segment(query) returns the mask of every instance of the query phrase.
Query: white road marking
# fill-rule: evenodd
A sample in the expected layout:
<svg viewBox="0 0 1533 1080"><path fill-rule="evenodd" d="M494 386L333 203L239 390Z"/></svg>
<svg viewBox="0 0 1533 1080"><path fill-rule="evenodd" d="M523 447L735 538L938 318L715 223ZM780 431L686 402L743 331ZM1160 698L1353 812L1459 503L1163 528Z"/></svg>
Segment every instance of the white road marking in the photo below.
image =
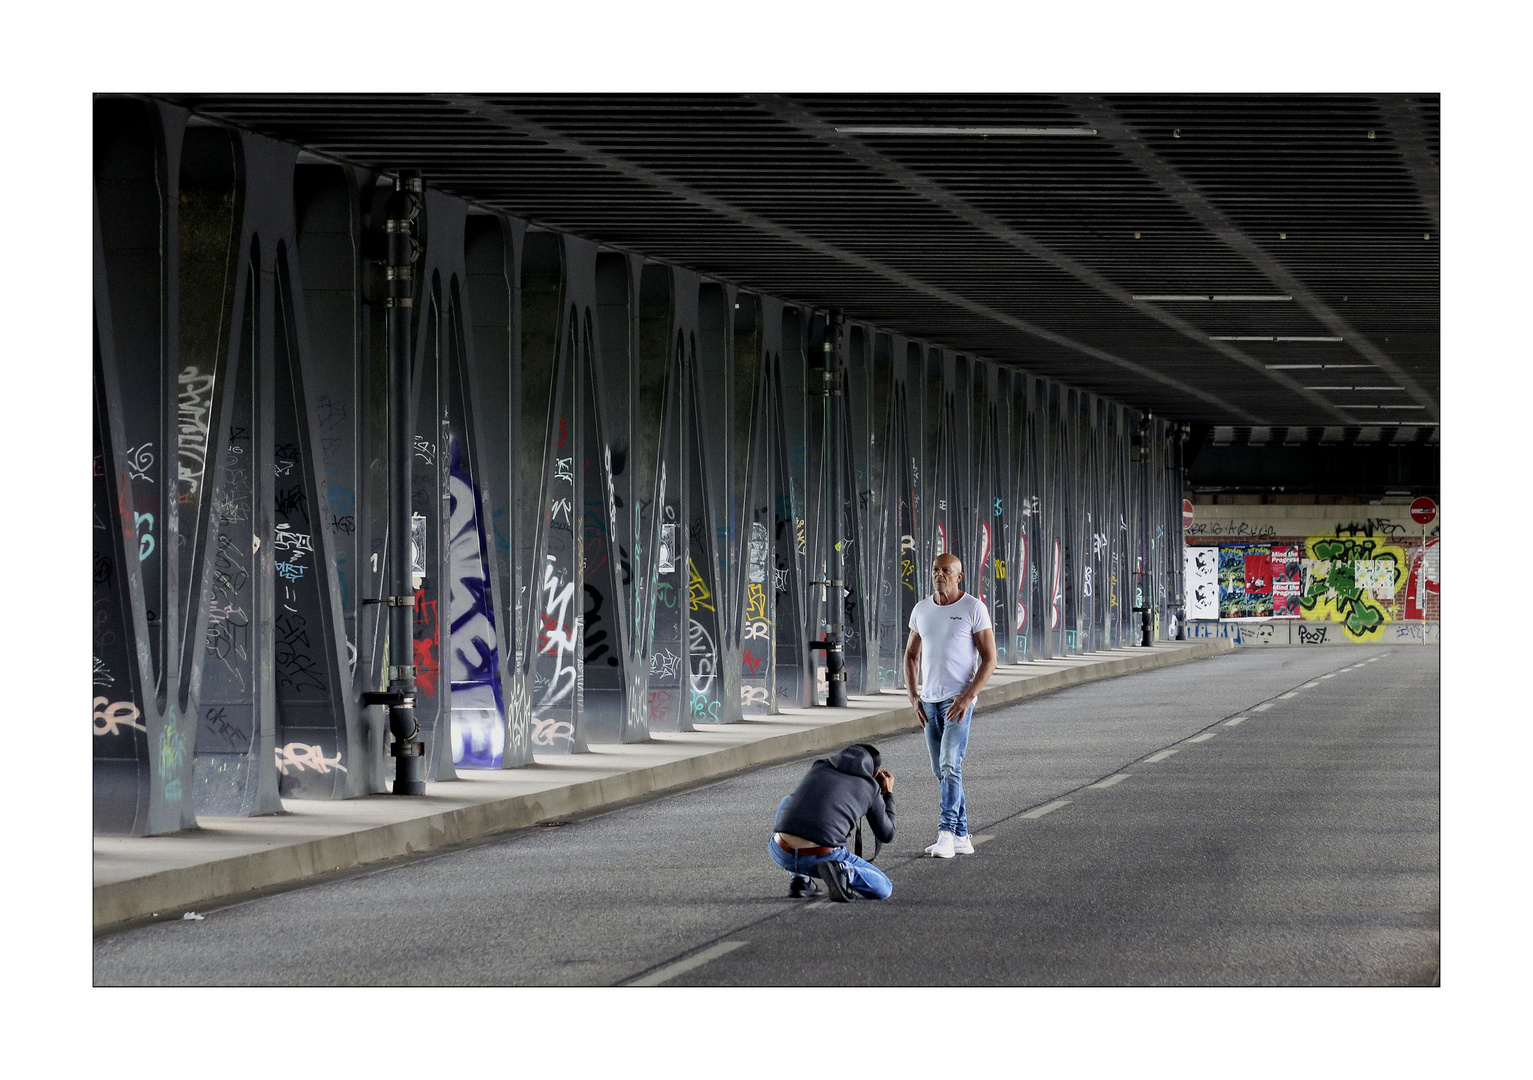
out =
<svg viewBox="0 0 1533 1080"><path fill-rule="evenodd" d="M1185 740L1186 743L1196 743L1208 740L1214 737L1217 732L1206 732Z"/></svg>
<svg viewBox="0 0 1533 1080"><path fill-rule="evenodd" d="M1068 804L1071 801L1067 799L1060 799L1027 812L1021 816L1025 819L1035 819L1040 818L1045 815Z"/></svg>
<svg viewBox="0 0 1533 1080"><path fill-rule="evenodd" d="M1116 774L1089 786L1093 788L1104 788L1112 786L1129 778L1131 774L1121 774Z"/></svg>
<svg viewBox="0 0 1533 1080"><path fill-rule="evenodd" d="M1171 748L1159 752L1146 758L1145 763L1157 763L1165 760L1176 753L1179 752L1177 748Z"/></svg>
<svg viewBox="0 0 1533 1080"><path fill-rule="evenodd" d="M976 847L993 839L995 834L970 834L971 841Z"/></svg>
<svg viewBox="0 0 1533 1080"><path fill-rule="evenodd" d="M1321 676L1322 679L1326 679L1334 677L1339 673L1334 672L1332 673L1328 673Z"/></svg>
<svg viewBox="0 0 1533 1080"><path fill-rule="evenodd" d="M1273 704L1272 702L1265 702L1253 707L1250 711L1255 713L1265 711L1271 708Z"/></svg>
<svg viewBox="0 0 1533 1080"><path fill-rule="evenodd" d="M1283 700L1290 699L1297 696L1298 690L1294 690L1279 696L1279 700Z"/></svg>
<svg viewBox="0 0 1533 1080"><path fill-rule="evenodd" d="M656 986L688 971L701 966L747 944L743 941L727 941L719 943L692 956L661 968L630 984L634 986Z"/></svg>
<svg viewBox="0 0 1533 1080"><path fill-rule="evenodd" d="M1301 688L1312 688L1321 684L1316 680L1306 684Z"/></svg>
<svg viewBox="0 0 1533 1080"><path fill-rule="evenodd" d="M1234 717L1224 722L1224 726L1235 726L1239 724L1249 717L1243 716Z"/></svg>

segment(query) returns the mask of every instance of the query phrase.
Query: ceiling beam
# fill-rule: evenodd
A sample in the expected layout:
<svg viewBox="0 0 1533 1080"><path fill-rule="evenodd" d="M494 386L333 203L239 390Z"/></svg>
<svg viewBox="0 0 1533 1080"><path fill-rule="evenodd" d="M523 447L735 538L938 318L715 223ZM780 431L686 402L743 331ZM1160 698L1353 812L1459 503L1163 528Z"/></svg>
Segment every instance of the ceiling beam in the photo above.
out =
<svg viewBox="0 0 1533 1080"><path fill-rule="evenodd" d="M1440 232L1440 170L1428 147L1421 119L1419 103L1413 99L1394 95L1381 95L1379 100L1380 110L1395 146L1410 175L1434 233Z"/></svg>

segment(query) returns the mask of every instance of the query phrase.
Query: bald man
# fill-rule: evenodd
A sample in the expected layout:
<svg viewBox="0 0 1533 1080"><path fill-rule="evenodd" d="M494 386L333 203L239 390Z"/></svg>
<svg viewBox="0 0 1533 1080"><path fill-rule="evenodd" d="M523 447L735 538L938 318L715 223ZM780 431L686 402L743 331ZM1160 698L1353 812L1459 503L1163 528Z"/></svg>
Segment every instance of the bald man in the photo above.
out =
<svg viewBox="0 0 1533 1080"><path fill-rule="evenodd" d="M962 590L963 570L961 561L953 554L937 555L932 569L933 595L918 602L912 611L904 666L908 697L922 724L940 794L939 828L936 842L924 850L937 859L972 853L962 782L962 763L968 743L970 720L977 695L998 664L992 622L984 604Z"/></svg>

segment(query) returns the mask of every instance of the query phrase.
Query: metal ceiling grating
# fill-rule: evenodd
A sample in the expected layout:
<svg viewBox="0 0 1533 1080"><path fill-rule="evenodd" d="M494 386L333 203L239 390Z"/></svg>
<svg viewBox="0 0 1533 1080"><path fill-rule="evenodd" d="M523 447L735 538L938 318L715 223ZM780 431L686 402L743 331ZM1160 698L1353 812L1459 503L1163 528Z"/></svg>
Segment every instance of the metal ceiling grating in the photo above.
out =
<svg viewBox="0 0 1533 1080"><path fill-rule="evenodd" d="M429 184L477 204L809 306L842 308L851 319L1053 378L1174 419L1220 426L1324 430L1360 426L1380 410L1311 389L1313 374L1367 373L1403 388L1387 403L1414 406L1412 423L1439 418L1439 112L1437 95L1036 95L911 94L385 95L164 95L210 119L245 126L327 157L384 171L418 167ZM850 127L949 127L1094 128L1095 136L848 133ZM1149 300L1135 297L1274 297L1288 300ZM1342 338L1338 341L1220 341L1215 338Z"/></svg>

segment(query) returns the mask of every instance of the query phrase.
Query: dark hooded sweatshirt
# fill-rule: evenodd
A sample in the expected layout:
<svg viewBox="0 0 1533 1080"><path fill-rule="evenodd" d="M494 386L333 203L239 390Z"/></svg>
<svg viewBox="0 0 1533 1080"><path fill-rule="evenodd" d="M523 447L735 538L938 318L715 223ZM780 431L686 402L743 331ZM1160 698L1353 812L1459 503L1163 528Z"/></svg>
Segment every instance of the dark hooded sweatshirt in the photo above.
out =
<svg viewBox="0 0 1533 1080"><path fill-rule="evenodd" d="M892 794L883 794L873 776L875 770L871 755L860 746L850 746L829 757L815 760L797 787L781 807L774 829L828 846L842 845L860 817L866 815L873 832L880 842L887 843L893 839L895 828L895 802Z"/></svg>

